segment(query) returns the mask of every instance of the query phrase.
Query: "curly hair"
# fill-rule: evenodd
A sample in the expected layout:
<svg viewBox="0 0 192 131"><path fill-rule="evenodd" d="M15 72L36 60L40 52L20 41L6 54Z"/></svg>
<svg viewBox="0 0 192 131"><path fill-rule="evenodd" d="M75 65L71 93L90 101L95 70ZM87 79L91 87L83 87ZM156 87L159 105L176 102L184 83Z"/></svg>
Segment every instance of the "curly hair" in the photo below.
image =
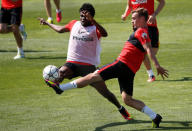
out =
<svg viewBox="0 0 192 131"><path fill-rule="evenodd" d="M93 4L88 3L84 3L79 10L79 12L84 11L88 11L91 15L93 18L95 14L95 10L93 6L91 5Z"/></svg>

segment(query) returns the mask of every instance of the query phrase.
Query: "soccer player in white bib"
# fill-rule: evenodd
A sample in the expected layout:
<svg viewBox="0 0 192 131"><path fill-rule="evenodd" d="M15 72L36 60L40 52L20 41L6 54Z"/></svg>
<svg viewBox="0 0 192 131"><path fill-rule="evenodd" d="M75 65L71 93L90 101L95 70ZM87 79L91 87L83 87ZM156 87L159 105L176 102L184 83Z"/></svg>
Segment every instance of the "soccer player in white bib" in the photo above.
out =
<svg viewBox="0 0 192 131"><path fill-rule="evenodd" d="M47 25L54 30L59 33L70 32L69 44L68 49L67 57L67 61L64 65L59 68L59 76L60 74L59 83L61 83L62 82L64 78L71 79L75 77L82 76L86 76L86 75L95 71L98 64L99 66L100 62L100 54L101 48L100 43L101 37L107 37L107 33L105 29L94 19L95 11L94 7L90 4L88 3L84 3L81 7L79 11L80 13L80 21L74 20L70 21L67 25L63 26L54 25L49 23L42 18L39 18L41 24L43 25ZM122 116L127 120L131 119L130 115L123 106L119 103L114 94L109 91L106 86L104 82L102 83L95 83L91 84L100 94L106 98L117 107ZM61 84L60 85L60 89L52 87L56 92L57 94L61 94L64 90L68 90Z"/></svg>

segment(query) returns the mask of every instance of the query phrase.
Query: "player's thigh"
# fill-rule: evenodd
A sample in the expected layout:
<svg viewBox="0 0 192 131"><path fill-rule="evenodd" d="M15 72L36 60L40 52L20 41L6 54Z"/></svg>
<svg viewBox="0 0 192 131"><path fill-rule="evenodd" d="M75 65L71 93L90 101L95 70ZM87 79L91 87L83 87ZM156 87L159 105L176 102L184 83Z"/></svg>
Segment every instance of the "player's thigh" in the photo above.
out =
<svg viewBox="0 0 192 131"><path fill-rule="evenodd" d="M77 75L78 73L78 76L85 76L89 74L94 72L96 69L97 68L93 65L81 65L77 64L76 67L77 67L76 72Z"/></svg>
<svg viewBox="0 0 192 131"><path fill-rule="evenodd" d="M115 61L109 64L107 64L102 67L98 70L98 72L105 82L106 79L107 80L114 78L117 78L119 76L120 68L120 61L119 60L115 60Z"/></svg>
<svg viewBox="0 0 192 131"><path fill-rule="evenodd" d="M134 81L135 73L133 73L131 69L125 65L123 66L122 64L122 69L123 67L120 77L118 77L118 80L120 88L120 92L122 93L123 91L127 93L128 95L132 96L133 94L133 85Z"/></svg>
<svg viewBox="0 0 192 131"><path fill-rule="evenodd" d="M149 26L148 28L149 36L151 40L151 44L152 48L158 48L159 46L159 32L157 27Z"/></svg>
<svg viewBox="0 0 192 131"><path fill-rule="evenodd" d="M11 9L11 13L10 11L11 17L10 24L13 25L18 25L18 27L21 23L22 15L22 7L18 7L18 8Z"/></svg>

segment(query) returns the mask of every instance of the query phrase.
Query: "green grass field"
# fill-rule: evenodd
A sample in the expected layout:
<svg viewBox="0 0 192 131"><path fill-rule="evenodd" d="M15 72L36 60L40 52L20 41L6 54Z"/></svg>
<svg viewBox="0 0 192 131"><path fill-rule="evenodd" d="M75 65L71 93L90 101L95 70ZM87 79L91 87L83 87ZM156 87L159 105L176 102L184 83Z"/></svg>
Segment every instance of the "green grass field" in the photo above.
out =
<svg viewBox="0 0 192 131"><path fill-rule="evenodd" d="M134 131L163 130L192 130L192 36L192 17L191 10L192 0L166 0L166 5L162 12L158 15L158 25L160 32L160 49L157 56L161 65L168 69L170 74L169 78L163 81L159 75L154 83L147 83L147 74L143 65L135 77L134 92L134 98L139 99L143 101L156 112L163 116L163 121L158 129L151 128L151 121L146 115L126 106L128 110L134 117L135 121L126 122L121 116L115 107L101 96L91 87L86 87L82 89L76 89L64 92L61 96L56 95L52 90L45 85L42 76L42 71L45 66L51 64L59 66L65 63L66 57L69 34L58 34L45 26L41 26L37 20L37 17L46 17L43 1L37 0L24 0L23 22L26 26L28 34L28 39L24 43L24 47L26 58L21 60L12 60L17 51L14 38L12 34L4 35L0 34L0 131L13 131L17 130L22 131L94 131L117 131L121 130L126 131L130 130ZM102 44L101 65L111 62L117 57L121 50L125 41L127 40L132 30L130 16L125 23L121 21L120 16L124 11L126 4L126 0L86 0L95 6L96 12L95 19L107 29L109 37L102 39ZM79 15L78 10L84 1L82 0L62 0L61 5L63 12L63 19L60 25L63 25L73 19L79 19ZM117 97L120 102L124 105L121 99L117 80L114 79L107 82L108 87ZM53 4L53 13L55 8Z"/></svg>

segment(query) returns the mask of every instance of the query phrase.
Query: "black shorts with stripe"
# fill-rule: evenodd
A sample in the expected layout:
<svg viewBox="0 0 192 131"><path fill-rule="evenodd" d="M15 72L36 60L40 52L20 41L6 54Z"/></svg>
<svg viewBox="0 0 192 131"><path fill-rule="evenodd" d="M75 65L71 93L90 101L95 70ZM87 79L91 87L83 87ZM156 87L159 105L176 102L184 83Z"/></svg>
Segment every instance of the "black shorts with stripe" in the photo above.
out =
<svg viewBox="0 0 192 131"><path fill-rule="evenodd" d="M114 78L118 78L118 80L120 88L120 92L125 91L128 95L132 96L133 94L133 85L135 73L133 73L131 69L125 64L122 62L118 60L115 60L115 61L102 67L103 68L100 68L98 72L103 79L104 81Z"/></svg>
<svg viewBox="0 0 192 131"><path fill-rule="evenodd" d="M157 27L153 26L148 26L148 28L149 36L151 40L151 44L152 48L158 48L159 46L159 32Z"/></svg>
<svg viewBox="0 0 192 131"><path fill-rule="evenodd" d="M21 23L22 13L22 7L18 7L18 8L9 9L1 8L0 13L0 23L4 23L10 25L14 24L12 25L18 25L18 27Z"/></svg>
<svg viewBox="0 0 192 131"><path fill-rule="evenodd" d="M93 73L96 69L97 68L93 65L81 65L81 64L66 62L68 63L63 64L72 70L73 74L71 78L70 79L80 76L85 76L90 73Z"/></svg>

